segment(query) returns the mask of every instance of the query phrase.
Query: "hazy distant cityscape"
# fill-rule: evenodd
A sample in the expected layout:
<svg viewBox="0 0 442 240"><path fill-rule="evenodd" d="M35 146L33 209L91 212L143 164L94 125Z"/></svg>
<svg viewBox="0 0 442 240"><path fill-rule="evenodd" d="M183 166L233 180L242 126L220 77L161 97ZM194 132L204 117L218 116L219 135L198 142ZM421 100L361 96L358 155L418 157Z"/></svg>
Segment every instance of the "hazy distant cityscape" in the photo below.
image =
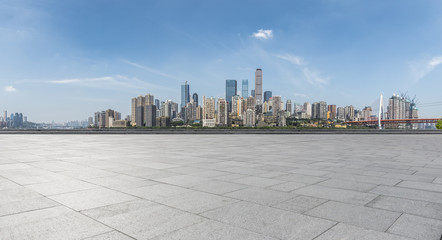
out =
<svg viewBox="0 0 442 240"><path fill-rule="evenodd" d="M165 100L155 99L154 95L150 93L131 98L131 114L124 117L118 110L109 109L96 112L86 120L80 121L72 121L65 123L38 123L28 122L27 117L20 113L11 113L9 117L6 110L0 120L0 127L5 128L45 128L50 129L101 128L156 127L246 127L250 128L261 127L337 128L359 127L380 128L403 128L412 129L435 128L434 121L424 122L402 121L394 121L381 125L380 120L405 120L420 119L416 102L405 94L394 94L388 100L388 106L384 109L381 96L378 106L367 106L362 109L355 109L354 105L340 106L329 104L325 101L297 103L288 98L284 103L281 96L273 95L273 91L263 89L263 70L258 68L255 73L254 89L249 89L249 82L247 78L240 82L236 80L225 80L225 98L217 98L205 96L200 97L198 93L191 93L190 84L185 81L181 86L181 102L177 103L171 100Z"/></svg>

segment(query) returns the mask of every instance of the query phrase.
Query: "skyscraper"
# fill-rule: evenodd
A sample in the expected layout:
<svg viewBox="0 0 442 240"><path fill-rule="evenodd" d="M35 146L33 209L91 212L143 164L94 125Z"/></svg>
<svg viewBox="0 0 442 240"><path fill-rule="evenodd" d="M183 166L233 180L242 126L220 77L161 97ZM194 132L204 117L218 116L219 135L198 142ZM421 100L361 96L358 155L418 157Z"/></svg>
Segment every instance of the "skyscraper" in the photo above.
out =
<svg viewBox="0 0 442 240"><path fill-rule="evenodd" d="M192 97L193 101L195 105L195 107L198 107L198 94L196 93L194 93Z"/></svg>
<svg viewBox="0 0 442 240"><path fill-rule="evenodd" d="M264 102L269 102L269 100L272 96L272 91L265 91L264 94Z"/></svg>
<svg viewBox="0 0 442 240"><path fill-rule="evenodd" d="M152 127L156 126L156 106L154 105L146 105L144 109L144 114L145 126L148 127Z"/></svg>
<svg viewBox="0 0 442 240"><path fill-rule="evenodd" d="M355 114L354 108L351 104L350 106L346 106L344 109L344 116L346 121L353 121L355 120L355 116L354 112Z"/></svg>
<svg viewBox="0 0 442 240"><path fill-rule="evenodd" d="M203 98L203 119L214 119L215 117L215 100L213 97L209 98L206 98L204 95Z"/></svg>
<svg viewBox="0 0 442 240"><path fill-rule="evenodd" d="M318 119L326 120L327 118L327 103L324 101L320 101L319 104L319 110L318 115L319 113Z"/></svg>
<svg viewBox="0 0 442 240"><path fill-rule="evenodd" d="M242 80L242 96L243 98L247 98L249 96L248 91L248 80L246 79L244 80Z"/></svg>
<svg viewBox="0 0 442 240"><path fill-rule="evenodd" d="M286 102L286 112L288 112L291 116L292 112L292 103L290 99L289 98ZM296 109L295 110L296 112Z"/></svg>
<svg viewBox="0 0 442 240"><path fill-rule="evenodd" d="M335 120L337 115L337 109L336 105L328 105L328 112L330 112L330 116L329 117L330 119Z"/></svg>
<svg viewBox="0 0 442 240"><path fill-rule="evenodd" d="M255 76L255 96L254 96L257 103L258 104L262 104L263 98L263 78L262 69L256 69Z"/></svg>
<svg viewBox="0 0 442 240"><path fill-rule="evenodd" d="M132 123L134 123L136 118L136 113L137 101L137 97L136 99L135 97L131 99L131 119L130 119ZM95 124L97 125L97 121Z"/></svg>
<svg viewBox="0 0 442 240"><path fill-rule="evenodd" d="M312 118L312 106L309 102L305 102L303 108L304 114L305 112L305 117L308 119Z"/></svg>
<svg viewBox="0 0 442 240"><path fill-rule="evenodd" d="M388 119L404 119L406 114L406 102L404 98L398 95L394 94L393 95L389 100L389 104L387 108L387 115Z"/></svg>
<svg viewBox="0 0 442 240"><path fill-rule="evenodd" d="M281 108L282 101L281 100L281 96L273 96L272 99L272 115L274 116L278 116L279 111L283 110Z"/></svg>
<svg viewBox="0 0 442 240"><path fill-rule="evenodd" d="M150 94L146 94L148 95L145 95L145 101L144 105L146 106L147 105L153 105L154 103L154 96Z"/></svg>
<svg viewBox="0 0 442 240"><path fill-rule="evenodd" d="M108 128L110 127L110 121L113 121L114 119L114 110L110 109L107 109L105 112L105 127ZM112 118L112 120L109 119Z"/></svg>
<svg viewBox="0 0 442 240"><path fill-rule="evenodd" d="M255 97L255 90L253 88L251 91L251 96L254 97Z"/></svg>
<svg viewBox="0 0 442 240"><path fill-rule="evenodd" d="M7 111L6 110L2 113L5 113L3 114L3 118L4 120L2 121L7 122Z"/></svg>
<svg viewBox="0 0 442 240"><path fill-rule="evenodd" d="M225 99L221 98L219 98L217 104L217 110L218 114L217 121L218 125L223 126L227 126L228 124L228 111L227 109L228 103Z"/></svg>
<svg viewBox="0 0 442 240"><path fill-rule="evenodd" d="M237 91L237 81L235 80L226 80L226 98L225 100L228 104L228 112L231 112L232 110L232 97L236 95Z"/></svg>
<svg viewBox="0 0 442 240"><path fill-rule="evenodd" d="M187 82L187 81L182 85L181 86L181 108L185 107L188 102L190 101L190 97L189 86Z"/></svg>

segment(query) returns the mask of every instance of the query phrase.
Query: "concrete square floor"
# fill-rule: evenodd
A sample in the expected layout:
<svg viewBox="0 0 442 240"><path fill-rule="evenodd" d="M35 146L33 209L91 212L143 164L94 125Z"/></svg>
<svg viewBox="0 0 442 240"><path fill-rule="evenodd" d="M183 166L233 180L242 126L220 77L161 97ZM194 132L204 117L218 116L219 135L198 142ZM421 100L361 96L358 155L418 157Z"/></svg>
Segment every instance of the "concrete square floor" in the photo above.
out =
<svg viewBox="0 0 442 240"><path fill-rule="evenodd" d="M442 135L391 135L386 134L312 135L178 135L109 135L105 134L87 135L47 135L18 134L14 135L0 135L0 239L186 239L190 240L231 239L301 239L331 240L348 239L367 240L390 239L440 240L442 233Z"/></svg>

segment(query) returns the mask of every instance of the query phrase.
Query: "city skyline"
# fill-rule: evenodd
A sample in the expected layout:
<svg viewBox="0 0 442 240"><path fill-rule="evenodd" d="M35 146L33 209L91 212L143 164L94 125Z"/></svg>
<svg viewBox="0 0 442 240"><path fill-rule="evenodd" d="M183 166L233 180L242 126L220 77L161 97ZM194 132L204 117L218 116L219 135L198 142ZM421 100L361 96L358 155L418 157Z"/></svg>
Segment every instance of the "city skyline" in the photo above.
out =
<svg viewBox="0 0 442 240"><path fill-rule="evenodd" d="M196 93L201 96L225 97L225 80L235 79L239 88L243 80L249 79L248 95L254 89L255 69L260 68L264 71L262 92L270 91L284 102L289 99L297 103L323 101L339 106L353 105L357 110L374 104L380 94L405 93L416 95L423 108L418 105L420 117L441 117L442 105L429 103L440 102L442 51L441 15L442 3L431 1L390 1L354 2L342 1L326 2L318 1L234 2L194 2L189 4L177 1L155 1L132 4L117 1L107 3L84 1L17 1L8 0L0 2L0 14L4 17L0 24L0 64L2 68L0 79L0 110L25 113L33 122L63 122L86 119L99 109L117 109L124 116L131 114L131 106L126 99L152 92L158 99L180 102L180 87L186 80L191 86L189 94ZM83 13L81 19L77 15L78 11Z"/></svg>

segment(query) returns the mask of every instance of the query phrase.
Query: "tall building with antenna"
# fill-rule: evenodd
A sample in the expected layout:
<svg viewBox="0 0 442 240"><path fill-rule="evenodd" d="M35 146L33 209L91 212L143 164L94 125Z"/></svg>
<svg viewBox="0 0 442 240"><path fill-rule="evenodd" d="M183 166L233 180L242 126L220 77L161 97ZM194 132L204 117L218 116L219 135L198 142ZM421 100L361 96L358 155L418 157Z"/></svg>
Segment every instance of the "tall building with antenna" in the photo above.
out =
<svg viewBox="0 0 442 240"><path fill-rule="evenodd" d="M263 76L262 69L257 68L255 74L255 84L254 95L256 102L256 104L262 104L263 100Z"/></svg>

